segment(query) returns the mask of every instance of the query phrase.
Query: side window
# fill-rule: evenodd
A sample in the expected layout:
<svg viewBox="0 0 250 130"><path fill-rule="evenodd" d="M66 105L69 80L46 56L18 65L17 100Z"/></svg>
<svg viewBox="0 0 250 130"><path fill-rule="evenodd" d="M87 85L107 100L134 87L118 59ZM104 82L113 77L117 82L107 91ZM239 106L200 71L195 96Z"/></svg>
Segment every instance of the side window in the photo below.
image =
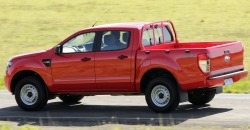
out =
<svg viewBox="0 0 250 130"><path fill-rule="evenodd" d="M85 52L89 52L93 51L93 45L95 37L95 32L91 32L87 33L84 33L77 36L71 39L67 42L64 44L63 45L62 50L63 48L62 52L65 53L72 53Z"/></svg>
<svg viewBox="0 0 250 130"><path fill-rule="evenodd" d="M142 40L142 44L145 46L149 46L154 44L153 33L153 32L152 28L148 28L144 30L143 33Z"/></svg>
<svg viewBox="0 0 250 130"><path fill-rule="evenodd" d="M164 26L163 30L164 36L164 42L172 42L173 40L173 35L172 37L171 32L168 26Z"/></svg>
<svg viewBox="0 0 250 130"><path fill-rule="evenodd" d="M162 27L161 26L157 26L156 28L155 26L155 34L156 44L164 43L163 42L162 29Z"/></svg>
<svg viewBox="0 0 250 130"><path fill-rule="evenodd" d="M157 26L154 28L154 32L152 28L146 28L143 32L142 38L142 42L143 46L150 46L154 45L154 40L156 44L159 44L173 41L173 39L169 28L168 27L168 26ZM155 39L154 37L155 35Z"/></svg>
<svg viewBox="0 0 250 130"><path fill-rule="evenodd" d="M104 31L102 36L102 40L101 51L116 50L121 50L127 48L129 44L130 34L130 32L128 31L118 31L114 30L116 31Z"/></svg>
<svg viewBox="0 0 250 130"><path fill-rule="evenodd" d="M170 28L169 30L168 26L163 26L165 27L160 26L156 26L158 27L155 27L155 32L156 44L158 44L167 42L171 42L172 40L172 35L171 37ZM163 34L162 32L163 30ZM163 36L164 34L164 38Z"/></svg>

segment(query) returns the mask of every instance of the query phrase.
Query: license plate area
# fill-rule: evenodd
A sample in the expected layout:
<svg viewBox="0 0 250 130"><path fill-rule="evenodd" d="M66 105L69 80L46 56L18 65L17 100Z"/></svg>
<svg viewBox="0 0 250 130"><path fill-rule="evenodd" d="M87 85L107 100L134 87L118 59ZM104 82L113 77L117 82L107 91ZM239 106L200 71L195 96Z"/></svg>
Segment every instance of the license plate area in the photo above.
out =
<svg viewBox="0 0 250 130"><path fill-rule="evenodd" d="M224 79L224 83L226 86L231 85L234 83L234 82L232 78L226 78L228 79Z"/></svg>

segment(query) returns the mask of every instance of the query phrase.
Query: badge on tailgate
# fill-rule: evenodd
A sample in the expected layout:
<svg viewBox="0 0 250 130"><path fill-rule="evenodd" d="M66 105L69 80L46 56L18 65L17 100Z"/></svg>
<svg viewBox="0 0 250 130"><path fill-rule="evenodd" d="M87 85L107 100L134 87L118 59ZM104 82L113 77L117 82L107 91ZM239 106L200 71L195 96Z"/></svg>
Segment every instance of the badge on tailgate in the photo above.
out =
<svg viewBox="0 0 250 130"><path fill-rule="evenodd" d="M224 59L227 63L228 62L231 60L230 56L225 56Z"/></svg>
<svg viewBox="0 0 250 130"><path fill-rule="evenodd" d="M226 62L230 62L231 58L229 55L230 53L231 52L227 49L228 50L224 50L224 55L225 55L224 59Z"/></svg>

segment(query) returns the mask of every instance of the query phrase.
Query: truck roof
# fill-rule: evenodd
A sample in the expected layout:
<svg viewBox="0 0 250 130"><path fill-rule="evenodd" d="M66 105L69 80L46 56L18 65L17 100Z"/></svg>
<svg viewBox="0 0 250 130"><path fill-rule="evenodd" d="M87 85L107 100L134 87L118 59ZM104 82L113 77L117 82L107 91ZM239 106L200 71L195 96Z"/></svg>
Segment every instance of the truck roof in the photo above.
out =
<svg viewBox="0 0 250 130"><path fill-rule="evenodd" d="M93 29L93 28L97 29L106 28L131 28L140 29L146 24L151 23L149 22L125 22L123 23L117 23L105 24L92 27L88 28L89 29Z"/></svg>

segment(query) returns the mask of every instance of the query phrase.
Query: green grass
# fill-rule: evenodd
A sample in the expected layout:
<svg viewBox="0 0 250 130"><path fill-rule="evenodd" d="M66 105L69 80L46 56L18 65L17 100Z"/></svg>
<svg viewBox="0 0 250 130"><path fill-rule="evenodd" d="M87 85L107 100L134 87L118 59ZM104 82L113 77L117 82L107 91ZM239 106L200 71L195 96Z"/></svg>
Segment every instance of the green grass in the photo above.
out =
<svg viewBox="0 0 250 130"><path fill-rule="evenodd" d="M4 85L4 78L0 77L0 90L5 88Z"/></svg>
<svg viewBox="0 0 250 130"><path fill-rule="evenodd" d="M5 68L7 60L13 56L18 54L50 48L74 32L85 27L89 27L108 10L110 11L96 24L98 25L107 23L137 21L154 21L171 19L175 24L180 41L208 41L231 40L239 40L244 43L245 51L245 65L246 69L250 70L250 46L248 45L250 42L249 34L250 30L250 1L244 0L180 0L176 1L170 0L150 0L146 1L142 0L129 0L125 2L124 0L89 0L76 0L72 1L64 0L45 0L41 1L25 0L0 0L0 9L1 13L0 18L0 45L0 77L4 77ZM250 81L249 77L247 79L236 84L231 87L226 87L226 92L250 93ZM0 78L0 90L4 84L3 78Z"/></svg>
<svg viewBox="0 0 250 130"><path fill-rule="evenodd" d="M12 127L8 124L0 124L0 130L12 130L10 128Z"/></svg>

